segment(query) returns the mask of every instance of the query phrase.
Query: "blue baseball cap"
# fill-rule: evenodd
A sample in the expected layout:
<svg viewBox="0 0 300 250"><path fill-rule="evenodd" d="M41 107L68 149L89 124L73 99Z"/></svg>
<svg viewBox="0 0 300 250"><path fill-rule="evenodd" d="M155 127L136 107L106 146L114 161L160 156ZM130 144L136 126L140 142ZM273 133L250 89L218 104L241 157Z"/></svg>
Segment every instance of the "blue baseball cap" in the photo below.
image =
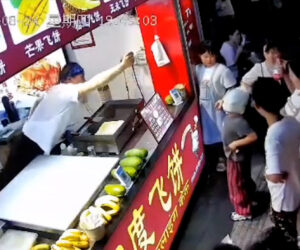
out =
<svg viewBox="0 0 300 250"><path fill-rule="evenodd" d="M60 81L62 82L66 81L71 78L75 77L79 75L83 75L84 77L84 69L77 63L75 63L71 62L64 66L60 75Z"/></svg>

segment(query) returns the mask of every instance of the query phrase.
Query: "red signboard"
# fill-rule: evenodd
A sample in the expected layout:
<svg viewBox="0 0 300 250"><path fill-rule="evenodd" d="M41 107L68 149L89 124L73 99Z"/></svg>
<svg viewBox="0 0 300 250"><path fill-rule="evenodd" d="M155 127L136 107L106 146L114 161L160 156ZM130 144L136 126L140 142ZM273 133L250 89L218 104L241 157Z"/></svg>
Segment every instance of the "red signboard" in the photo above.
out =
<svg viewBox="0 0 300 250"><path fill-rule="evenodd" d="M204 164L203 149L198 113L198 105L196 99L193 104L186 113L185 116L168 145L157 160L156 164L152 167L153 169L126 214L104 248L108 250L123 249L169 249L177 231L192 194L199 179Z"/></svg>
<svg viewBox="0 0 300 250"><path fill-rule="evenodd" d="M180 83L185 85L188 94L192 95L192 88L189 77L187 66L187 62L184 56L184 48L181 36L175 1L171 0L165 0L161 1L153 0L149 0L137 8L137 12L140 18L154 15L157 19L157 25L140 26L143 38L148 63L150 67L152 77L155 90L162 97L163 101L168 94L169 96L169 91L174 88L174 86ZM155 61L151 48L154 41L154 35L158 35L163 46L170 60L170 63L162 67L158 67Z"/></svg>
<svg viewBox="0 0 300 250"><path fill-rule="evenodd" d="M0 83L42 58L78 37L96 28L100 25L133 8L145 2L147 0L98 0L101 5L87 12L82 13L78 9L78 13L66 15L63 7L62 0L34 0L12 1L5 0L0 2ZM35 31L34 26L38 26L40 19L35 18L36 14L32 10L37 11L38 7L35 10L35 5L40 6L39 4L44 4L45 11L40 13L39 18L45 16L47 20L42 20L43 24L40 31ZM23 9L26 13L23 17ZM55 12L49 12L49 9Z"/></svg>
<svg viewBox="0 0 300 250"><path fill-rule="evenodd" d="M200 35L198 30L195 11L196 11L194 0L179 0L181 15L183 22L184 33L189 54L190 54L191 63L194 65L199 64L199 59L197 53L194 48L197 48L200 44Z"/></svg>

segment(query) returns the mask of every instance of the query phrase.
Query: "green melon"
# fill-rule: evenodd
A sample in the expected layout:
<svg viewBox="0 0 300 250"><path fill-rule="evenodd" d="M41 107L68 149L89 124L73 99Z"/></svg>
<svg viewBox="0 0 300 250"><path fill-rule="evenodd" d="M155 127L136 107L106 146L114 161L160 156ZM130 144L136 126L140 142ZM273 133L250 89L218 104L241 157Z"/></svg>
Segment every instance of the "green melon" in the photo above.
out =
<svg viewBox="0 0 300 250"><path fill-rule="evenodd" d="M132 157L127 157L123 159L120 161L120 165L124 168L129 167L135 168L137 170L139 169L143 162L144 161L140 158L135 156L130 156Z"/></svg>
<svg viewBox="0 0 300 250"><path fill-rule="evenodd" d="M148 154L148 150L146 149L140 148L142 149L138 148L134 148L134 149L129 150L125 152L125 156L127 157L131 157L134 156L138 157L142 159L145 159L146 158Z"/></svg>
<svg viewBox="0 0 300 250"><path fill-rule="evenodd" d="M124 171L132 178L130 179L134 179L137 175L137 169L136 169L132 167L123 167Z"/></svg>
<svg viewBox="0 0 300 250"><path fill-rule="evenodd" d="M126 192L126 188L123 186L119 184L107 184L104 188L105 192L109 195L114 195L112 196L120 197L124 196L124 195Z"/></svg>

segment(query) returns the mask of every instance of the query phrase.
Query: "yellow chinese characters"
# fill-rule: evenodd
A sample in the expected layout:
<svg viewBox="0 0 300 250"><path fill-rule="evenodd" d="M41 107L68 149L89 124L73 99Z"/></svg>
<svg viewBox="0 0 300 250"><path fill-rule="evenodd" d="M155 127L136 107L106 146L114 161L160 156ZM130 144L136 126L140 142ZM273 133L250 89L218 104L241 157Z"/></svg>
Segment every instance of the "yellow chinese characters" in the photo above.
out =
<svg viewBox="0 0 300 250"><path fill-rule="evenodd" d="M152 205L153 198L156 191L158 192L159 199L163 209L165 212L169 212L171 210L172 204L172 197L171 193L169 193L169 197L166 191L164 191L164 182L163 177L160 177L160 179L157 178L155 183L148 197L149 203L149 205ZM168 197L167 201L165 203L164 199L167 195Z"/></svg>
<svg viewBox="0 0 300 250"><path fill-rule="evenodd" d="M185 202L186 197L189 193L190 189L190 184L188 179L187 182L186 182L184 187L183 190L180 191L179 204L179 205L181 208L184 204L184 200Z"/></svg>
<svg viewBox="0 0 300 250"><path fill-rule="evenodd" d="M134 209L133 214L133 219L131 223L128 228L128 232L132 242L133 248L135 250L142 249L146 250L148 249L148 245L154 245L155 241L155 235L154 231L148 239L147 235L147 231L145 229L144 223L145 213L142 212L144 208L142 204L138 210Z"/></svg>
<svg viewBox="0 0 300 250"><path fill-rule="evenodd" d="M160 249L165 249L165 245L167 244L169 239L171 235L174 231L174 224L178 218L178 211L177 206L176 206L173 211L171 215L167 225L165 229L159 242L156 247L157 250Z"/></svg>
<svg viewBox="0 0 300 250"><path fill-rule="evenodd" d="M183 183L183 178L182 169L183 159L178 148L177 144L175 143L174 147L172 150L172 157L168 156L168 179L172 178L171 179L173 184L174 195L176 196L177 194L180 190Z"/></svg>

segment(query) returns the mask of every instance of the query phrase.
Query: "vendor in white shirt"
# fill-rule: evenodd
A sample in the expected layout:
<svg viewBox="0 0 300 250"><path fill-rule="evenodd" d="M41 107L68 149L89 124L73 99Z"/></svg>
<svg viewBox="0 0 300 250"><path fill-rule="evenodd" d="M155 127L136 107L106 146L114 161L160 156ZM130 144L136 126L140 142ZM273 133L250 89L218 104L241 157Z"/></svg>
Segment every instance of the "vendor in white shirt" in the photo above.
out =
<svg viewBox="0 0 300 250"><path fill-rule="evenodd" d="M120 64L112 68L98 74L88 81L84 80L84 71L81 66L75 63L67 64L61 72L61 83L51 88L38 105L23 128L23 133L20 141L11 152L4 170L0 177L0 189L6 185L12 178L34 159L37 155L55 153L56 146L62 141L62 138L67 129L74 124L73 120L79 110L80 104L85 98L87 94L106 85L114 78L127 68L133 65L134 59L132 52L125 56Z"/></svg>

